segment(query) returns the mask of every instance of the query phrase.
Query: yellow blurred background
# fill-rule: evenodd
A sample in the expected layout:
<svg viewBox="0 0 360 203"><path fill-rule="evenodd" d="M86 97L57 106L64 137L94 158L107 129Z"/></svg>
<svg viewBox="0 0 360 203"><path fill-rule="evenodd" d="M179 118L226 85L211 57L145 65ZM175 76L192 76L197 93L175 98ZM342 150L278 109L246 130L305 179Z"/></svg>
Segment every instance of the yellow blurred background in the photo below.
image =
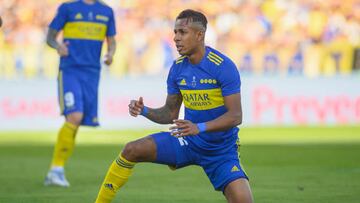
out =
<svg viewBox="0 0 360 203"><path fill-rule="evenodd" d="M154 75L165 73L177 55L173 42L173 23L178 13L187 8L198 10L205 13L209 21L206 39L207 44L222 51L236 63L241 73L255 75L303 75L308 77L329 76L342 74L347 75L359 71L360 25L360 2L355 0L329 0L325 1L313 0L202 0L107 0L106 2L114 9L116 17L118 46L114 63L111 68L106 70L110 77L118 78L128 75ZM64 1L54 0L0 0L0 14L3 19L3 26L0 30L0 79L10 80L22 78L42 78L51 79L56 77L58 68L58 58L57 53L46 45L45 40L48 25L54 16L57 8Z"/></svg>

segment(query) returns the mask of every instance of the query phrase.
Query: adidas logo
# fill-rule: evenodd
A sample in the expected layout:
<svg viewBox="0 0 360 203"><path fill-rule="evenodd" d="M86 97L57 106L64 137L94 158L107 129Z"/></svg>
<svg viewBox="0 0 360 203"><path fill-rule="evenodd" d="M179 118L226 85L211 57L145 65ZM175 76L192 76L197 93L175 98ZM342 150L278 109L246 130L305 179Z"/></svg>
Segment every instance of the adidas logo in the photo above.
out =
<svg viewBox="0 0 360 203"><path fill-rule="evenodd" d="M233 166L233 169L232 167L231 172L233 172L240 171L238 167L237 166Z"/></svg>
<svg viewBox="0 0 360 203"><path fill-rule="evenodd" d="M186 83L185 79L182 79L180 83L178 84L181 85L186 85Z"/></svg>
<svg viewBox="0 0 360 203"><path fill-rule="evenodd" d="M112 191L114 190L113 185L110 183L106 183L105 182L104 187L107 188Z"/></svg>
<svg viewBox="0 0 360 203"><path fill-rule="evenodd" d="M83 19L83 17L81 13L77 13L75 17L76 20Z"/></svg>

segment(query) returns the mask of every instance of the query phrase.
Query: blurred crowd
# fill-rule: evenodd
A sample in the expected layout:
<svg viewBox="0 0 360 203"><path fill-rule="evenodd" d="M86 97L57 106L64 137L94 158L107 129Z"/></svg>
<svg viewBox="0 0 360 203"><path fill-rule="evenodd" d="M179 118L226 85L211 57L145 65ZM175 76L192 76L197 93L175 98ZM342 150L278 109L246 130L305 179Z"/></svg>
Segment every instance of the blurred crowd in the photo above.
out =
<svg viewBox="0 0 360 203"><path fill-rule="evenodd" d="M173 41L173 27L175 18L183 9L190 8L204 12L209 22L206 37L206 43L228 55L237 65L241 73L259 75L304 75L310 77L357 73L360 68L360 1L354 0L250 0L104 0L115 10L117 29L118 33L116 37L118 45L114 63L109 69L103 69L112 77L121 77L125 75L154 75L166 73L173 60L178 57ZM0 14L5 22L0 30L0 77L5 79L42 77L49 78L56 77L58 68L58 55L44 43L48 24L54 16L57 8L62 1L56 0L0 0Z"/></svg>

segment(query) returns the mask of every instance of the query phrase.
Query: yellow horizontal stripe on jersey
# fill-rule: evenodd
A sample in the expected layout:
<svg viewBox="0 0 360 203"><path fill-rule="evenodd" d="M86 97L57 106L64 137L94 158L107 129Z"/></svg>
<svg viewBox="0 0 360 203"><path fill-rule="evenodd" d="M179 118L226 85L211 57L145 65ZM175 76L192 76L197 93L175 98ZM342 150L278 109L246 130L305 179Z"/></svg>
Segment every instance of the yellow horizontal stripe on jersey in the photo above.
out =
<svg viewBox="0 0 360 203"><path fill-rule="evenodd" d="M209 52L209 55L213 56L222 62L223 60L223 58L222 58L216 54L212 52Z"/></svg>
<svg viewBox="0 0 360 203"><path fill-rule="evenodd" d="M181 92L183 99L184 104L186 108L194 110L207 110L219 107L224 105L224 101L221 90L220 88L216 88L214 89L194 90L181 90Z"/></svg>
<svg viewBox="0 0 360 203"><path fill-rule="evenodd" d="M75 39L92 40L96 40L100 41L104 40L106 33L107 28L105 24L90 22L67 22L64 28L64 38Z"/></svg>

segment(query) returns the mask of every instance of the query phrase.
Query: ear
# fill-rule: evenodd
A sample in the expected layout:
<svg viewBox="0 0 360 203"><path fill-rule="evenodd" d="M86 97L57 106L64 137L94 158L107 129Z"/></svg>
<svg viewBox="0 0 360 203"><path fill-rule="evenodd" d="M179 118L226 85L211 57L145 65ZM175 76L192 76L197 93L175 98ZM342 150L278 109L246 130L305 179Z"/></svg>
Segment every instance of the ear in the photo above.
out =
<svg viewBox="0 0 360 203"><path fill-rule="evenodd" d="M203 41L205 37L205 32L200 30L196 32L198 33L196 34L197 36L197 40L199 41Z"/></svg>

